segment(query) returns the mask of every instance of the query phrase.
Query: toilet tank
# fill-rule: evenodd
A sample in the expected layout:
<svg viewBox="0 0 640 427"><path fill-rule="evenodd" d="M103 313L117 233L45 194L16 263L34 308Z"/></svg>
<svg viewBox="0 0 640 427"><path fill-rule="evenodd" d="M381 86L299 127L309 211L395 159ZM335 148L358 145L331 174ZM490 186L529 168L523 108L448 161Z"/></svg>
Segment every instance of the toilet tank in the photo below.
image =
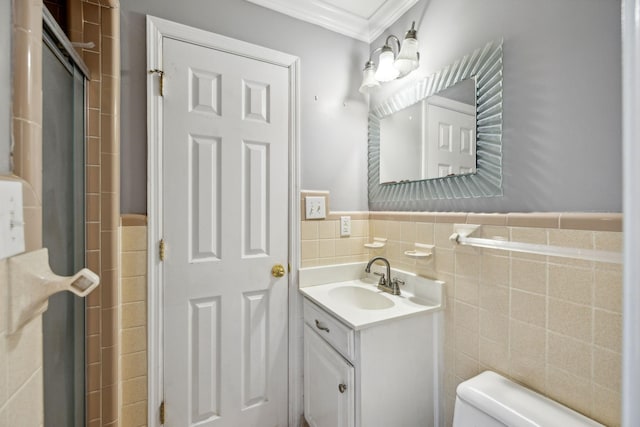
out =
<svg viewBox="0 0 640 427"><path fill-rule="evenodd" d="M457 394L454 412L453 427L542 427L593 427L602 425L540 394L519 385L494 372L486 371L479 375L460 384L457 389Z"/></svg>

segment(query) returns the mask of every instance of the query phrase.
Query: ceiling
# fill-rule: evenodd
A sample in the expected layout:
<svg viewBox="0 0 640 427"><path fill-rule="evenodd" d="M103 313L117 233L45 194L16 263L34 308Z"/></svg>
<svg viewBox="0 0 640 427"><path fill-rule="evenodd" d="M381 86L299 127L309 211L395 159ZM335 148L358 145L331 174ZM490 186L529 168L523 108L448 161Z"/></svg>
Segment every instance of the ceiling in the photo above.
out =
<svg viewBox="0 0 640 427"><path fill-rule="evenodd" d="M323 27L332 31L369 43L373 41L419 0L246 0L262 6Z"/></svg>

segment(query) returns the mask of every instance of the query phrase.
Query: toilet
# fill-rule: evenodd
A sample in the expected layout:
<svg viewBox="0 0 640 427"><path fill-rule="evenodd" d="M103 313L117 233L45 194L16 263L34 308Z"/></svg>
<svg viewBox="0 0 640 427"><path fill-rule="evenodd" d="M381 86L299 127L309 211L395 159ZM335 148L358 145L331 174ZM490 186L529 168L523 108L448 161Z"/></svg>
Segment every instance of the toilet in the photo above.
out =
<svg viewBox="0 0 640 427"><path fill-rule="evenodd" d="M519 385L494 372L486 371L479 375L464 382L458 386L454 412L453 427L591 427L604 426L540 394Z"/></svg>

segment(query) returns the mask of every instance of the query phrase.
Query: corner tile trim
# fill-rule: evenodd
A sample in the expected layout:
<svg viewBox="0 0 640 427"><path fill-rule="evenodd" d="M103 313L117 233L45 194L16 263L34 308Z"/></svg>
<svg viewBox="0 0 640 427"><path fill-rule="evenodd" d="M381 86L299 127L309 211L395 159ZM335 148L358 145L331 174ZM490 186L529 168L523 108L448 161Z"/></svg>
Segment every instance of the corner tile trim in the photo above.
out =
<svg viewBox="0 0 640 427"><path fill-rule="evenodd" d="M386 212L377 211L369 213L369 220L383 220L446 223L463 223L483 225L538 228L564 229L594 231L604 231L621 232L623 225L623 215L619 213L545 213L482 213L428 212Z"/></svg>
<svg viewBox="0 0 640 427"><path fill-rule="evenodd" d="M352 219L402 221L440 223L463 223L483 225L516 227L562 229L594 231L601 231L622 232L623 224L623 215L619 213L553 212L538 212L526 213L522 212L506 213L477 213L455 212L434 212L372 211L347 212L331 211L329 207L330 193L326 191L319 191L301 190L300 195L301 209L304 219L304 198L308 196L326 196L327 210L327 220L339 220L341 216L350 215ZM125 219L123 215L123 226Z"/></svg>

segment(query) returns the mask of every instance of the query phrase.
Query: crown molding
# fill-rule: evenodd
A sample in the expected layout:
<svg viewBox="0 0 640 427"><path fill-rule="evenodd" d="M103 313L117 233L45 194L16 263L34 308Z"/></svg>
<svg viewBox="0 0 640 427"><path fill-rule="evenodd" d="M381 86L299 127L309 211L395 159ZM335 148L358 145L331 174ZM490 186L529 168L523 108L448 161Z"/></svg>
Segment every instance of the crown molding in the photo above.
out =
<svg viewBox="0 0 640 427"><path fill-rule="evenodd" d="M369 20L369 44L373 43L381 34L393 24L412 7L419 1L417 0L410 0L406 1L400 0L387 0L382 5L372 16ZM398 38L404 36L404 34L398 34Z"/></svg>
<svg viewBox="0 0 640 427"><path fill-rule="evenodd" d="M349 12L320 0L246 0L252 3L274 10L301 20L315 24L327 29L370 44L411 7L416 4L418 0L386 0L380 8L368 19Z"/></svg>

